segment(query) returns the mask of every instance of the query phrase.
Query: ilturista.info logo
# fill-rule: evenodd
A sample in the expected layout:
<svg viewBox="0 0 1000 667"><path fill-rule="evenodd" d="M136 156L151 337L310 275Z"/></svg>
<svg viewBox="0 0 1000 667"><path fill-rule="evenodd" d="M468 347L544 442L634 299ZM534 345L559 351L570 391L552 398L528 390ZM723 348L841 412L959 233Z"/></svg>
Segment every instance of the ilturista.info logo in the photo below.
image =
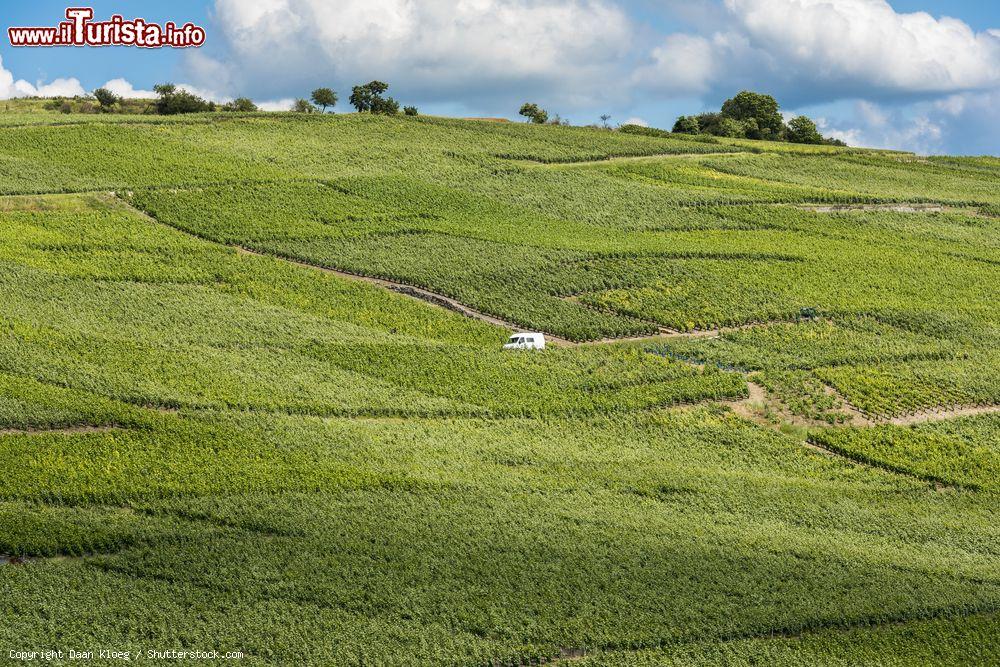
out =
<svg viewBox="0 0 1000 667"><path fill-rule="evenodd" d="M108 21L94 21L94 10L89 7L70 7L65 10L66 21L59 22L56 26L44 27L8 27L9 43L15 47L102 46L132 46L146 48L177 48L198 47L205 43L206 29L189 22L181 26L171 21L162 25L137 18L126 20L122 15L112 15Z"/></svg>

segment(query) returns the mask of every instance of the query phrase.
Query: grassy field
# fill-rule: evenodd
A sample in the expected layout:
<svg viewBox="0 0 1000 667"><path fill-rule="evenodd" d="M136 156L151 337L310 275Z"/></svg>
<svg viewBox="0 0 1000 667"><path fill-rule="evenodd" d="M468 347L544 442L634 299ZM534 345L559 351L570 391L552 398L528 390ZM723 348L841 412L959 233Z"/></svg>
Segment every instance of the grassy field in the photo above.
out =
<svg viewBox="0 0 1000 667"><path fill-rule="evenodd" d="M1000 175L1000 161L734 141L645 136L591 129L402 117L209 114L179 118L61 114L15 103L0 120L0 461L0 650L240 650L243 664L487 665L556 662L585 665L1000 664L1000 416ZM544 353L504 353L499 347L513 328L538 329L556 338ZM478 320L400 292L413 287L489 316Z"/></svg>

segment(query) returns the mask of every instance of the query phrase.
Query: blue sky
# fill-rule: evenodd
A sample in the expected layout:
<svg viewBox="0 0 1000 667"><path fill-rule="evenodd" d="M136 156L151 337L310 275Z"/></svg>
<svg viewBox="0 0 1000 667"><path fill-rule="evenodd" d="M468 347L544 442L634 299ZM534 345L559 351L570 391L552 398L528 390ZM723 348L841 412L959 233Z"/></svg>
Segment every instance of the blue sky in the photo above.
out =
<svg viewBox="0 0 1000 667"><path fill-rule="evenodd" d="M351 85L374 78L390 81L392 94L430 114L514 117L521 101L532 100L576 123L592 123L608 112L616 123L634 120L668 128L677 115L710 109L743 87L774 93L788 113L805 112L819 120L824 131L854 144L908 149L923 153L1000 154L1000 131L993 120L1000 101L1000 3L971 0L491 0L460 4L441 0L197 0L108 2L92 1L98 20L116 13L158 22L194 22L208 28L207 44L200 49L72 48L12 48L4 37L0 43L0 96L8 97L33 91L52 94L92 89L112 81L125 92L149 90L155 82L172 80L218 100L244 94L277 109L319 85L331 85L345 97ZM5 25L53 25L61 19L67 3L44 0L27 3L4 1Z"/></svg>

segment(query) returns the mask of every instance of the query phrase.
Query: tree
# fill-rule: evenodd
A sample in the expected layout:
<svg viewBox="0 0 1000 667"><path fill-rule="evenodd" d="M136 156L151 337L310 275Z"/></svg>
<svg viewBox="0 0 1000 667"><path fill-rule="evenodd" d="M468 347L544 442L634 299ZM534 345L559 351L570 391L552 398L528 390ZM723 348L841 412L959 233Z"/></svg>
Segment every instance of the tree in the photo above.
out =
<svg viewBox="0 0 1000 667"><path fill-rule="evenodd" d="M256 104L248 98L244 97L239 97L223 105L221 110L231 112L255 112L259 110Z"/></svg>
<svg viewBox="0 0 1000 667"><path fill-rule="evenodd" d="M697 115L695 118L701 132L718 136L720 135L720 124L723 117L718 113L708 112Z"/></svg>
<svg viewBox="0 0 1000 667"><path fill-rule="evenodd" d="M671 132L685 134L699 134L701 130L697 117L692 116L680 116L675 123Z"/></svg>
<svg viewBox="0 0 1000 667"><path fill-rule="evenodd" d="M338 96L331 88L316 88L311 94L312 103L322 108L322 112L326 112L327 107L334 107L338 100Z"/></svg>
<svg viewBox="0 0 1000 667"><path fill-rule="evenodd" d="M183 89L178 89L173 83L155 84L154 89L158 96L156 103L157 113L164 115L215 111L215 104Z"/></svg>
<svg viewBox="0 0 1000 667"><path fill-rule="evenodd" d="M374 114L393 115L399 113L399 103L390 97L382 97L390 86L383 82L375 80L363 85L353 87L349 100L358 112L366 112Z"/></svg>
<svg viewBox="0 0 1000 667"><path fill-rule="evenodd" d="M599 117L602 122L602 126L606 129L610 128L609 127L608 121L613 117L609 114L603 114Z"/></svg>
<svg viewBox="0 0 1000 667"><path fill-rule="evenodd" d="M414 106L407 106L403 108L404 114L408 116L418 116L418 109Z"/></svg>
<svg viewBox="0 0 1000 667"><path fill-rule="evenodd" d="M316 107L311 104L308 100L300 98L295 100L290 110L297 113L312 113L316 111Z"/></svg>
<svg viewBox="0 0 1000 667"><path fill-rule="evenodd" d="M779 110L779 106L777 102L772 96L748 91L743 91L723 104L721 111L722 116L745 124L745 136L752 139L779 139L784 129L784 122ZM750 119L756 122L756 127L749 124Z"/></svg>
<svg viewBox="0 0 1000 667"><path fill-rule="evenodd" d="M159 84L155 84L153 89L156 94L161 97L172 94L176 91L176 86L173 84L168 82L168 83Z"/></svg>
<svg viewBox="0 0 1000 667"><path fill-rule="evenodd" d="M122 99L109 90L103 87L94 90L93 93L99 104L102 111L110 111L113 106Z"/></svg>
<svg viewBox="0 0 1000 667"><path fill-rule="evenodd" d="M717 136L732 138L746 138L746 129L744 124L738 121L728 117L724 117L719 120L717 131Z"/></svg>
<svg viewBox="0 0 1000 667"><path fill-rule="evenodd" d="M540 108L536 103L524 103L520 109L519 114L526 117L531 122L537 124L545 124L548 120L548 114L545 110Z"/></svg>
<svg viewBox="0 0 1000 667"><path fill-rule="evenodd" d="M820 144L825 141L819 132L815 123L808 117L803 115L792 119L788 124L787 135L787 140L793 143L808 144Z"/></svg>

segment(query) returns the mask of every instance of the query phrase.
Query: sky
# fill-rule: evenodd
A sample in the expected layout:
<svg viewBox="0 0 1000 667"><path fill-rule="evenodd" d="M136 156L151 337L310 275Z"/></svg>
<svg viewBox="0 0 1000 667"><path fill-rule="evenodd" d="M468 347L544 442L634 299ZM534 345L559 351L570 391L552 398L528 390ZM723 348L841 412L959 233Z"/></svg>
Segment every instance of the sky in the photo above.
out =
<svg viewBox="0 0 1000 667"><path fill-rule="evenodd" d="M374 79L388 81L393 97L433 115L515 117L522 102L531 101L575 124L597 123L601 114L610 114L612 123L636 122L669 129L678 115L717 109L725 99L746 88L775 95L787 115L811 115L826 135L846 140L851 145L911 150L922 154L1000 154L1000 2L980 0L338 0L174 0L170 2L92 0L97 21L115 14L157 22L194 23L207 28L206 45L195 49L141 49L130 47L13 48L4 34L0 39L0 99L28 95L68 95L106 86L125 95L147 95L155 83L171 81L218 101L247 95L267 109L284 109L314 88L329 85L341 94L337 110L344 110L351 86ZM53 26L64 18L66 2L0 0L5 26Z"/></svg>

